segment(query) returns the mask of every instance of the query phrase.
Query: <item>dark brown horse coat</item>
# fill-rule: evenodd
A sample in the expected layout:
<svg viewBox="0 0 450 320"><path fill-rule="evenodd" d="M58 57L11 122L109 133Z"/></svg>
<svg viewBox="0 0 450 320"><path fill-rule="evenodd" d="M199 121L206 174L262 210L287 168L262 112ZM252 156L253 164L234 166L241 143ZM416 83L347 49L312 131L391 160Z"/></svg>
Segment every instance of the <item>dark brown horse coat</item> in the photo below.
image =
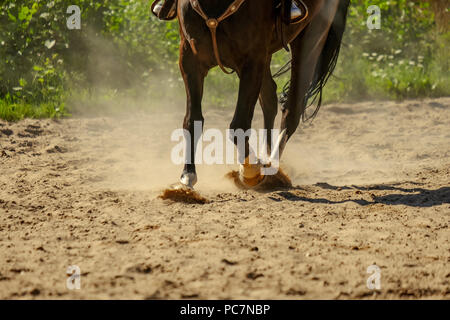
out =
<svg viewBox="0 0 450 320"><path fill-rule="evenodd" d="M237 12L221 22L217 30L217 40L221 61L227 67L234 70L240 78L238 101L229 129L250 130L255 106L259 99L263 111L265 126L270 131L273 127L278 108L276 85L269 70L272 54L283 48L282 37L290 43L292 57L291 82L286 103L282 107L282 120L281 129L284 134L280 139L281 143L279 153L281 154L288 140L296 130L305 111L309 99L320 93L335 65L341 42L349 0L303 0L309 10L309 15L302 23L283 28L283 37L277 32L278 2L273 0L246 0ZM180 68L186 86L187 104L183 126L194 138L194 121L200 121L203 125L202 102L204 80L209 70L217 65L210 32L204 20L192 7L189 0L177 0L177 12L180 25L181 42L180 47ZM188 156L181 180L184 185L193 186L197 179L195 171L195 151L197 140L193 138L188 149ZM234 0L198 0L201 6L208 16L213 18L221 16ZM249 149L246 143L244 158L248 156Z"/></svg>

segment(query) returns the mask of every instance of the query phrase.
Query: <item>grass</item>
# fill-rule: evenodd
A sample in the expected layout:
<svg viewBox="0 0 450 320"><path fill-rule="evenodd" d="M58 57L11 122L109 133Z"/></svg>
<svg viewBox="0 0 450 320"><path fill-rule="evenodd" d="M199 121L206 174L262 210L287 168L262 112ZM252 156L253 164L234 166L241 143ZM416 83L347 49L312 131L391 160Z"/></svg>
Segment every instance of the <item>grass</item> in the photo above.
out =
<svg viewBox="0 0 450 320"><path fill-rule="evenodd" d="M430 98L446 96L450 95L450 77L448 77L448 52L441 56L435 54L432 61L423 62L419 60L400 58L391 60L391 56L383 55L368 54L356 49L351 51L344 52L344 59L340 59L333 75L324 90L324 102L357 102L363 100L399 100L415 98Z"/></svg>
<svg viewBox="0 0 450 320"><path fill-rule="evenodd" d="M25 118L32 118L36 119L45 118L58 118L66 116L69 116L69 114L66 110L64 104L60 105L59 107L55 107L53 103L42 103L37 105L33 105L28 103L23 102L15 103L10 103L4 100L0 100L0 119L12 122L21 120Z"/></svg>

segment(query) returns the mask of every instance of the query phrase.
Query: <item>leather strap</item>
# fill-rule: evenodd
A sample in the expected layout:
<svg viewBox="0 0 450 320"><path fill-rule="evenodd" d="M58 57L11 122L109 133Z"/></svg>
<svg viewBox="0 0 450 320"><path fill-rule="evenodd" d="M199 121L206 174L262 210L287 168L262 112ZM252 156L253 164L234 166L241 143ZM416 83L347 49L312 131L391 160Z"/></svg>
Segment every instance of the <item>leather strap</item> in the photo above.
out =
<svg viewBox="0 0 450 320"><path fill-rule="evenodd" d="M283 12L277 16L276 26L277 32L280 38L282 45L287 52L291 51L290 50L289 47L289 43L287 43L284 32L284 29L288 27L290 25L298 24L304 21L309 15L309 10L302 0L293 0L293 1L299 8L304 14L293 21L291 21L286 25L283 16ZM283 8L283 2L281 2L278 7L281 11L285 10Z"/></svg>
<svg viewBox="0 0 450 320"><path fill-rule="evenodd" d="M217 41L217 35L216 31L219 24L221 22L238 11L241 6L246 0L235 0L220 17L216 19L208 17L201 7L198 0L190 0L190 3L193 8L205 21L210 31L211 35L214 53L217 63L224 73L231 74L235 71L231 70L231 71L227 70L221 61Z"/></svg>

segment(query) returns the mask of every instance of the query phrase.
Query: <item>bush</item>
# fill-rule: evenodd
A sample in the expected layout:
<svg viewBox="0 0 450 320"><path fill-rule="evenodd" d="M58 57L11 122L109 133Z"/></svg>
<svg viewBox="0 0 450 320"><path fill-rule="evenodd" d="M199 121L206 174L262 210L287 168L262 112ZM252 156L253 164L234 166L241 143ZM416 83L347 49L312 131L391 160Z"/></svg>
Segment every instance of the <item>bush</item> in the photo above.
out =
<svg viewBox="0 0 450 320"><path fill-rule="evenodd" d="M163 99L174 90L180 98L184 96L183 84L177 66L179 38L177 21L167 22L157 21L150 13L151 1L143 0L51 0L5 0L0 6L0 100L5 104L51 107L55 110L63 110L64 102L71 108L78 97L95 96L96 92L113 92L114 99L119 95L147 96L147 101ZM443 8L441 0L433 1L433 6L424 1L389 0L354 0L349 11L348 24L340 59L334 76L325 89L325 96L327 101L342 101L381 98L406 98L448 95L450 91L448 72L449 54L448 50L450 35L444 26L445 17L439 9L440 28L436 26L433 8ZM230 93L235 98L239 79L221 74L216 68L208 76L205 94L205 105L230 105ZM367 30L367 7L373 4L379 5L382 12L382 30ZM68 5L78 5L82 11L81 30L69 30L66 25ZM288 58L287 54L279 53L273 58L274 69L282 65ZM281 89L285 77L278 81Z"/></svg>
<svg viewBox="0 0 450 320"><path fill-rule="evenodd" d="M424 2L400 0L396 1L361 1L354 1L350 8L346 33L339 63L333 80L329 83L327 96L329 100L381 99L394 98L399 99L421 97L443 96L450 94L448 71L448 63L450 56L447 49L449 44L449 33L440 33L435 23L434 14L429 3ZM381 12L381 30L368 30L366 23L368 15L365 8L373 4L379 5Z"/></svg>

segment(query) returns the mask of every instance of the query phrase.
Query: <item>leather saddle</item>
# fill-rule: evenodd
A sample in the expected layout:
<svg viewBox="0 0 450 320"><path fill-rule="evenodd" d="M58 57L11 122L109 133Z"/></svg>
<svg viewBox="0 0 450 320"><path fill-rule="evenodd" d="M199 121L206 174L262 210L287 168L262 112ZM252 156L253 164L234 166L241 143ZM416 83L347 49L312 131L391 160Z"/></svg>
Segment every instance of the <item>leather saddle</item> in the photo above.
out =
<svg viewBox="0 0 450 320"><path fill-rule="evenodd" d="M302 0L276 0L276 7L279 11L279 15L284 24L289 25L298 23L304 20L308 14L308 9ZM175 19L177 16L176 0L155 0L151 7L151 11L158 19L167 21Z"/></svg>

